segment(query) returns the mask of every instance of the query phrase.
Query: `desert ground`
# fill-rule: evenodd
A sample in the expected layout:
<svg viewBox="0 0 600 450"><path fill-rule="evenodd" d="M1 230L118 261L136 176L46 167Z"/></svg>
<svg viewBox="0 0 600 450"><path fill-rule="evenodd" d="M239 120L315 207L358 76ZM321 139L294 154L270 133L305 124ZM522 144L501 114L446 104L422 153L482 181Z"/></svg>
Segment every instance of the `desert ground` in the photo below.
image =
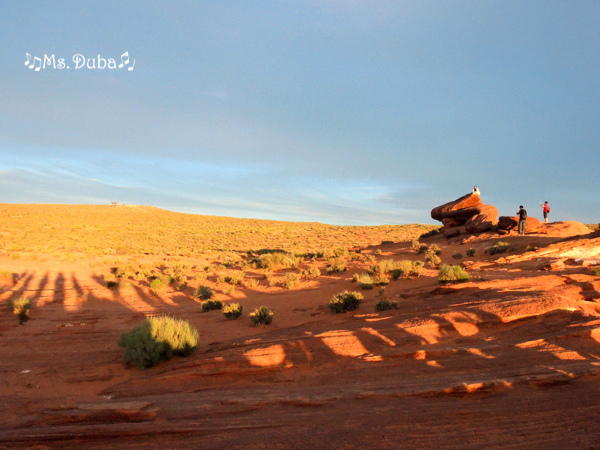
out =
<svg viewBox="0 0 600 450"><path fill-rule="evenodd" d="M0 205L0 447L41 448L489 448L600 448L600 277L594 269L600 262L600 233L575 222L552 223L519 237L514 231L502 237L493 231L447 238L440 233L423 237L435 226L336 227L312 223L288 223L179 214L143 206ZM187 320L199 332L199 346L189 357L176 357L144 370L124 364L118 337L148 316L164 315ZM387 260L424 262L420 275L387 280L372 289L363 289L353 277ZM438 269L415 248L414 240L430 248L439 247L441 263L463 266L470 278L462 283L439 283ZM194 294L200 285L213 289L215 299L242 304L243 317L230 321L219 311L202 312L201 299ZM255 262L267 250L283 249L299 259L296 268L260 268ZM328 306L334 295L346 290L361 292L365 299L356 310L335 315ZM8 305L19 296L31 299L29 319L21 325ZM262 304L273 311L273 323L254 327L247 315ZM173 278L160 290L151 289L149 273ZM378 312L376 305L383 299L397 303L397 308ZM299 278L302 271L317 267L321 275ZM334 264L346 265L346 271L327 271ZM237 285L229 278L242 272L244 277Z"/></svg>

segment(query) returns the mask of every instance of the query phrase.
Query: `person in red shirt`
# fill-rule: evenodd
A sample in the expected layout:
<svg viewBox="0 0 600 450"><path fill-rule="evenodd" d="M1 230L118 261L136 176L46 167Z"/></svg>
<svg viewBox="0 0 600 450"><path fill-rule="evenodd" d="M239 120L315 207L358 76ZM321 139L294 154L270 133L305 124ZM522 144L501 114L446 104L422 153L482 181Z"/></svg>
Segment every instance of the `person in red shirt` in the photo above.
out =
<svg viewBox="0 0 600 450"><path fill-rule="evenodd" d="M548 213L550 212L550 208L547 201L546 201L542 204L540 201L540 205L543 209L543 214L544 220L547 224L548 222Z"/></svg>

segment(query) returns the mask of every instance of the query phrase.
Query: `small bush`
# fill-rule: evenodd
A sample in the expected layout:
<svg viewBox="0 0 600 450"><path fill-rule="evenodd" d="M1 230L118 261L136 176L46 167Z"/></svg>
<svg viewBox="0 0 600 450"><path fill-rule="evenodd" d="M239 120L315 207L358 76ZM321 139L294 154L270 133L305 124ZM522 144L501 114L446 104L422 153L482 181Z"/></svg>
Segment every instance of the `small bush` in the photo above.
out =
<svg viewBox="0 0 600 450"><path fill-rule="evenodd" d="M476 250L471 248L466 251L466 255L470 257L474 257L476 252Z"/></svg>
<svg viewBox="0 0 600 450"><path fill-rule="evenodd" d="M231 303L222 307L222 311L225 317L228 319L234 320L239 318L242 314L243 309L241 305L237 303Z"/></svg>
<svg viewBox="0 0 600 450"><path fill-rule="evenodd" d="M455 253L451 256L455 259L462 259L463 257L464 256L460 253Z"/></svg>
<svg viewBox="0 0 600 450"><path fill-rule="evenodd" d="M596 268L592 269L592 274L596 276L600 276L600 267L594 267Z"/></svg>
<svg viewBox="0 0 600 450"><path fill-rule="evenodd" d="M388 284L389 284L389 277L384 273L377 273L373 275L373 279L374 283L380 286L384 286Z"/></svg>
<svg viewBox="0 0 600 450"><path fill-rule="evenodd" d="M427 262L429 262L430 266L434 268L438 267L441 263L442 262L440 258L435 252L435 251L430 249L425 252L425 258Z"/></svg>
<svg viewBox="0 0 600 450"><path fill-rule="evenodd" d="M14 274L11 272L6 270L2 270L1 272L0 270L0 278L3 279L8 280L12 282L14 282Z"/></svg>
<svg viewBox="0 0 600 450"><path fill-rule="evenodd" d="M209 299L210 300L205 300L201 302L201 306L202 312L208 312L214 310L220 310L224 307L222 301Z"/></svg>
<svg viewBox="0 0 600 450"><path fill-rule="evenodd" d="M525 252L530 252L538 250L536 248L536 247L529 245L528 244L525 250Z"/></svg>
<svg viewBox="0 0 600 450"><path fill-rule="evenodd" d="M405 278L418 278L421 274L424 263L421 261L417 261L404 260L396 262L396 268L392 272L392 279L396 280L402 277Z"/></svg>
<svg viewBox="0 0 600 450"><path fill-rule="evenodd" d="M330 259L326 270L328 274L329 273L339 273L344 271L347 270L347 262L345 258L341 257Z"/></svg>
<svg viewBox="0 0 600 450"><path fill-rule="evenodd" d="M437 256L441 255L441 248L436 244L431 244L433 245L429 246L429 250L433 251Z"/></svg>
<svg viewBox="0 0 600 450"><path fill-rule="evenodd" d="M228 285L224 290L223 292L227 295L231 295L235 290L235 286L233 285Z"/></svg>
<svg viewBox="0 0 600 450"><path fill-rule="evenodd" d="M468 280L469 276L467 272L459 265L455 265L451 266L444 263L440 268L438 274L438 279L441 283L450 282L463 282Z"/></svg>
<svg viewBox="0 0 600 450"><path fill-rule="evenodd" d="M278 251L278 252L262 254L256 261L257 267L266 269L271 270L276 270L282 268L289 268L296 269L301 261L302 259L291 254L283 252Z"/></svg>
<svg viewBox="0 0 600 450"><path fill-rule="evenodd" d="M243 272L235 272L226 276L225 274L223 282L224 281L232 285L240 285L243 281L245 277L245 273Z"/></svg>
<svg viewBox="0 0 600 450"><path fill-rule="evenodd" d="M173 355L182 356L189 356L198 347L198 332L186 321L180 320L165 316L148 318L128 332L121 335L117 344L124 349L123 359L127 364L144 369L155 366L162 361L170 359Z"/></svg>
<svg viewBox="0 0 600 450"><path fill-rule="evenodd" d="M299 284L301 280L301 274L297 273L287 273L284 278L283 284L285 288L290 289L295 286Z"/></svg>
<svg viewBox="0 0 600 450"><path fill-rule="evenodd" d="M273 314L271 310L265 306L261 306L256 308L254 312L249 315L253 324L257 326L262 323L266 325L270 324L273 318Z"/></svg>
<svg viewBox="0 0 600 450"><path fill-rule="evenodd" d="M256 279L249 279L244 282L245 287L254 288L258 286L259 285L259 281Z"/></svg>
<svg viewBox="0 0 600 450"><path fill-rule="evenodd" d="M377 249L376 251L376 255L382 255L383 253L381 249Z"/></svg>
<svg viewBox="0 0 600 450"><path fill-rule="evenodd" d="M428 232L424 233L420 235L420 239L429 237L437 235L439 233L439 229L433 229Z"/></svg>
<svg viewBox="0 0 600 450"><path fill-rule="evenodd" d="M413 251L420 254L425 253L428 249L429 248L427 244L421 243L417 240L413 240L411 244Z"/></svg>
<svg viewBox="0 0 600 450"><path fill-rule="evenodd" d="M152 291L154 294L158 294L164 291L165 287L165 284L162 279L158 278L156 279L155 279L151 282L150 287Z"/></svg>
<svg viewBox="0 0 600 450"><path fill-rule="evenodd" d="M374 289L373 288L375 282L372 276L366 273L364 274L355 274L356 280L360 285L361 289L366 290Z"/></svg>
<svg viewBox="0 0 600 450"><path fill-rule="evenodd" d="M314 266L312 266L302 271L302 277L307 278L315 278L320 276L321 272L319 268Z"/></svg>
<svg viewBox="0 0 600 450"><path fill-rule="evenodd" d="M29 318L29 313L31 306L31 300L27 298L23 297L18 297L17 299L9 301L8 304L9 309L12 309L14 314L18 317L20 324L24 324Z"/></svg>
<svg viewBox="0 0 600 450"><path fill-rule="evenodd" d="M202 285L197 288L195 292L194 297L199 298L203 300L206 300L211 299L214 294L214 293L210 287L204 286Z"/></svg>
<svg viewBox="0 0 600 450"><path fill-rule="evenodd" d="M495 246L489 247L487 250L490 255L499 254L507 252L509 248L509 244L505 242L498 242Z"/></svg>
<svg viewBox="0 0 600 450"><path fill-rule="evenodd" d="M341 313L356 310L362 302L364 298L359 292L351 291L345 291L336 295L331 299L329 303L329 307L333 313Z"/></svg>
<svg viewBox="0 0 600 450"><path fill-rule="evenodd" d="M375 309L378 311L384 311L394 309L399 309L398 302L385 299L382 299L376 304Z"/></svg>

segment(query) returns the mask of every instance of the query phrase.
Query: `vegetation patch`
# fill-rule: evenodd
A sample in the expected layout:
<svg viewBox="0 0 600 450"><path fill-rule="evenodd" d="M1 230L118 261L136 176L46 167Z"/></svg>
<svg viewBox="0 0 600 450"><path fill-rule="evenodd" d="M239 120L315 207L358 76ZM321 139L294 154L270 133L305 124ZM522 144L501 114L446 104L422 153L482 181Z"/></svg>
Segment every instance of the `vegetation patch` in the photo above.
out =
<svg viewBox="0 0 600 450"><path fill-rule="evenodd" d="M598 267L596 267L592 269L592 271L593 275L598 276L600 276L600 266Z"/></svg>
<svg viewBox="0 0 600 450"><path fill-rule="evenodd" d="M271 323L273 319L273 313L270 309L265 306L261 306L256 308L254 312L250 313L250 318L252 323L256 326L263 324L267 325Z"/></svg>
<svg viewBox="0 0 600 450"><path fill-rule="evenodd" d="M5 270L1 270L0 273L0 279L7 280L11 282L14 282L14 275L12 272Z"/></svg>
<svg viewBox="0 0 600 450"><path fill-rule="evenodd" d="M451 265L443 264L440 268L438 274L438 279L440 283L457 282L464 282L469 279L469 275L461 266L457 265Z"/></svg>
<svg viewBox="0 0 600 450"><path fill-rule="evenodd" d="M491 255L499 254L507 252L509 249L509 243L505 242L498 242L497 244L487 249L488 253Z"/></svg>
<svg viewBox="0 0 600 450"><path fill-rule="evenodd" d="M343 272L348 269L347 268L347 262L345 258L343 257L338 257L336 258L330 259L326 269L327 273L338 273Z"/></svg>
<svg viewBox="0 0 600 450"><path fill-rule="evenodd" d="M287 273L284 277L283 284L285 288L290 289L300 283L302 276L300 273Z"/></svg>
<svg viewBox="0 0 600 450"><path fill-rule="evenodd" d="M388 310L397 309L399 308L398 302L385 299L382 299L376 304L375 309L378 311L384 311Z"/></svg>
<svg viewBox="0 0 600 450"><path fill-rule="evenodd" d="M319 268L315 266L311 266L301 272L303 278L316 278L320 276L321 272Z"/></svg>
<svg viewBox="0 0 600 450"><path fill-rule="evenodd" d="M228 319L234 320L239 318L242 314L243 309L241 305L237 303L232 303L225 305L222 307L222 311L225 317Z"/></svg>
<svg viewBox="0 0 600 450"><path fill-rule="evenodd" d="M8 302L8 308L12 310L19 320L19 324L24 324L29 318L29 314L31 306L31 299L23 297L19 297L15 299Z"/></svg>
<svg viewBox="0 0 600 450"><path fill-rule="evenodd" d="M198 332L186 321L165 316L147 318L131 330L121 335L117 344L124 349L123 360L129 365L144 369L152 367L165 360L171 359L173 355L182 356L189 356L198 347Z"/></svg>
<svg viewBox="0 0 600 450"><path fill-rule="evenodd" d="M474 257L476 252L476 250L472 248L471 248L466 251L466 255L470 257Z"/></svg>
<svg viewBox="0 0 600 450"><path fill-rule="evenodd" d="M220 300L215 300L209 299L201 302L201 308L203 313L208 312L214 310L221 310L223 307L223 302Z"/></svg>
<svg viewBox="0 0 600 450"><path fill-rule="evenodd" d="M362 294L358 292L354 291L345 291L335 295L330 301L329 306L332 312L337 313L343 313L349 311L353 311L357 309L362 302L364 298Z"/></svg>
<svg viewBox="0 0 600 450"><path fill-rule="evenodd" d="M359 284L362 290L368 290L373 289L375 282L375 281L371 275L367 273L365 273L360 275L356 274L355 273L356 280Z"/></svg>
<svg viewBox="0 0 600 450"><path fill-rule="evenodd" d="M203 300L206 300L211 299L214 294L213 290L209 287L202 285L196 289L194 296Z"/></svg>

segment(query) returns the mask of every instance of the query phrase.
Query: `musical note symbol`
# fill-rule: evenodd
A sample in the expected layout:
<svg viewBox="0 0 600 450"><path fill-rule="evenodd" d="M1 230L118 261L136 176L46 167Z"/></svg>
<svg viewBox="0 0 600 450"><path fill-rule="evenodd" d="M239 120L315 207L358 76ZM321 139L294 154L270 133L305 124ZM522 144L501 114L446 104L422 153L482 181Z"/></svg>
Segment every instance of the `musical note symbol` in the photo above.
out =
<svg viewBox="0 0 600 450"><path fill-rule="evenodd" d="M34 67L35 65L35 71L40 71L41 67L41 59L38 57L34 57L34 61L33 64L29 65L29 67L30 69ZM39 64L36 63L39 62Z"/></svg>
<svg viewBox="0 0 600 450"><path fill-rule="evenodd" d="M28 53L26 53L27 59L27 61L23 64L28 65L29 65L31 60L31 55Z"/></svg>
<svg viewBox="0 0 600 450"><path fill-rule="evenodd" d="M134 69L135 63L136 60L134 58L133 65L127 69L130 71L132 71Z"/></svg>
<svg viewBox="0 0 600 450"><path fill-rule="evenodd" d="M129 58L128 51L127 51L121 55L122 63L117 67L121 68L125 65L129 64Z"/></svg>

